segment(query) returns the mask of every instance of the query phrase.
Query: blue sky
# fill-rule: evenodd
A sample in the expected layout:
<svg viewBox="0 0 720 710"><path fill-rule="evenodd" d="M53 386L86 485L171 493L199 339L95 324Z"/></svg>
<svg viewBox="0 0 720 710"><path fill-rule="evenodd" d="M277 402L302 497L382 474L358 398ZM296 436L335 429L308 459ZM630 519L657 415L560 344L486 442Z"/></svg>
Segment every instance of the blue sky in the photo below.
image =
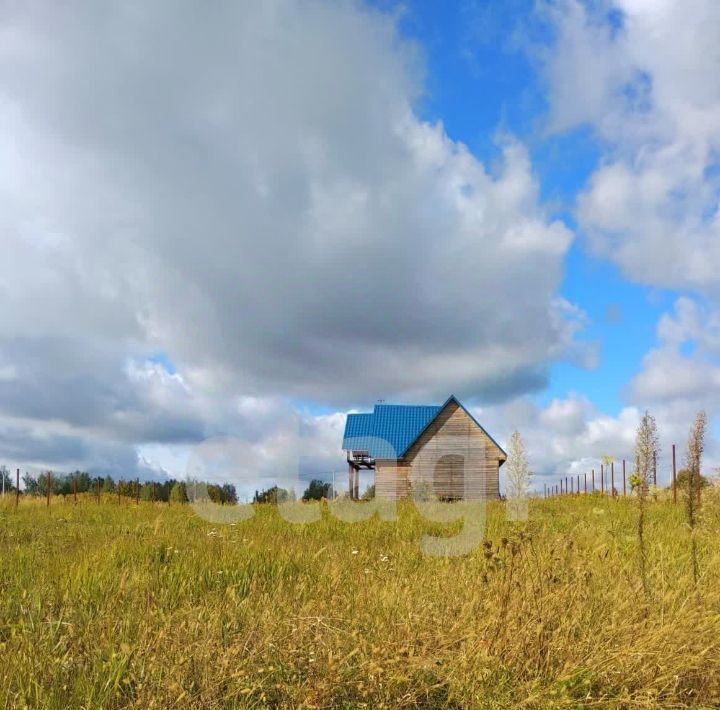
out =
<svg viewBox="0 0 720 710"><path fill-rule="evenodd" d="M375 0L370 4L386 12L398 12L400 32L418 43L427 71L426 92L419 104L420 113L428 122L441 121L450 137L466 144L480 160L491 163L498 156L497 136L507 132L519 137L528 148L535 173L540 177L541 198L577 233L575 241L567 256L560 294L580 307L590 319L580 338L598 347L597 366L588 368L569 361L552 364L548 387L536 397L541 405L574 391L587 396L603 411L615 416L626 403L623 390L640 369L642 358L655 343L657 319L668 310L679 293L675 290L645 286L625 277L615 265L590 253L573 216L576 198L604 157L602 141L588 124L559 133L550 132L546 79L537 60L552 44L555 35L533 0L443 3L424 1L397 4L388 0ZM606 12L608 26L618 28L623 24L623 15L609 6Z"/></svg>

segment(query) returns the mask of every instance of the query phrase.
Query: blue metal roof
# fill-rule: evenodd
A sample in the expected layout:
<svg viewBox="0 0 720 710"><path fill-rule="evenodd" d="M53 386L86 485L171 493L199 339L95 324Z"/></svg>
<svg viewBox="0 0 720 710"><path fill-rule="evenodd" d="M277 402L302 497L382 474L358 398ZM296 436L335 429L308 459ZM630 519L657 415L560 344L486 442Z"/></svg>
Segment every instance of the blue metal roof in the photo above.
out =
<svg viewBox="0 0 720 710"><path fill-rule="evenodd" d="M452 396L442 405L399 405L381 404L375 405L373 413L348 414L343 441L343 450L367 450L372 458L393 459L402 457L421 434L431 423L439 413L451 401L455 401L471 418L480 429L497 445L501 452L505 453L456 398Z"/></svg>
<svg viewBox="0 0 720 710"><path fill-rule="evenodd" d="M417 437L439 412L440 407L419 405L388 405L380 404L375 406L373 413L359 414L348 414L343 440L343 448L349 450L367 450L372 458L396 458L402 455Z"/></svg>
<svg viewBox="0 0 720 710"><path fill-rule="evenodd" d="M347 417L345 431L343 439L343 448L357 450L370 450L372 445L374 418L374 413L362 413L360 414L349 414Z"/></svg>

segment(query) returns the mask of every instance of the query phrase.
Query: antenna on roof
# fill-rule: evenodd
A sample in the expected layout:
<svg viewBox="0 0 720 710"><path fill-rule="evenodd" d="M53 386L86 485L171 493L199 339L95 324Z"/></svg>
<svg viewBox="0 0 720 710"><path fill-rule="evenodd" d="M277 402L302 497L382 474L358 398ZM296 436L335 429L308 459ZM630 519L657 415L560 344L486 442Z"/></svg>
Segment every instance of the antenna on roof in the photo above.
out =
<svg viewBox="0 0 720 710"><path fill-rule="evenodd" d="M377 402L379 403L383 403L386 401L383 399L378 399Z"/></svg>

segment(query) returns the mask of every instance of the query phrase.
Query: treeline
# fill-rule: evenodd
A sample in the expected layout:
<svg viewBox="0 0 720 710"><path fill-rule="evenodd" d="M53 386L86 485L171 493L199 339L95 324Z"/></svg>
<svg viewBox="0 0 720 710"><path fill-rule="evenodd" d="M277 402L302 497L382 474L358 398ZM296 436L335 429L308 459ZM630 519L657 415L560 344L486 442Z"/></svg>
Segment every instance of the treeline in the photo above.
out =
<svg viewBox="0 0 720 710"><path fill-rule="evenodd" d="M77 471L65 474L58 474L48 471L35 476L26 473L22 478L24 494L41 497L46 496L49 488L51 495L69 496L78 493L93 493L114 494L126 497L139 497L140 500L185 503L191 498L206 499L219 504L237 504L237 493L234 485L226 483L221 485L203 482L195 482L189 483L173 479L151 482L140 482L136 480L120 479L116 481L110 476L91 476L88 472ZM7 479L5 491L15 490ZM188 486L192 488L188 496Z"/></svg>

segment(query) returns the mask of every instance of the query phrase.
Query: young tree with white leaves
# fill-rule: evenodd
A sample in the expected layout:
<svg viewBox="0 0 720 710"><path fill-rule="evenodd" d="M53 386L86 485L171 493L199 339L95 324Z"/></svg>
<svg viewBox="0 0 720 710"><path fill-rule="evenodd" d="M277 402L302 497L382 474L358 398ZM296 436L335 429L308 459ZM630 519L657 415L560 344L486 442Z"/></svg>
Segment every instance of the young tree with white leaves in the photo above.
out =
<svg viewBox="0 0 720 710"><path fill-rule="evenodd" d="M507 515L509 520L516 521L523 521L528 519L528 494L531 478L531 474L523 441L519 432L515 431L511 436L508 445L508 459L505 465L507 480Z"/></svg>
<svg viewBox="0 0 720 710"><path fill-rule="evenodd" d="M638 496L639 508L639 513L637 530L638 544L638 557L640 574L644 591L647 597L649 590L646 572L646 548L644 535L646 504L655 460L659 450L659 440L656 422L652 415L646 411L641 420L637 432L635 450L635 471L633 477L633 486Z"/></svg>
<svg viewBox="0 0 720 710"><path fill-rule="evenodd" d="M686 509L691 538L691 554L694 584L697 586L699 575L697 552L697 543L695 535L695 530L697 523L697 510L699 501L701 481L701 460L704 447L704 441L707 424L706 412L702 411L697 414L688 442L685 461L688 474L688 482L686 498Z"/></svg>

